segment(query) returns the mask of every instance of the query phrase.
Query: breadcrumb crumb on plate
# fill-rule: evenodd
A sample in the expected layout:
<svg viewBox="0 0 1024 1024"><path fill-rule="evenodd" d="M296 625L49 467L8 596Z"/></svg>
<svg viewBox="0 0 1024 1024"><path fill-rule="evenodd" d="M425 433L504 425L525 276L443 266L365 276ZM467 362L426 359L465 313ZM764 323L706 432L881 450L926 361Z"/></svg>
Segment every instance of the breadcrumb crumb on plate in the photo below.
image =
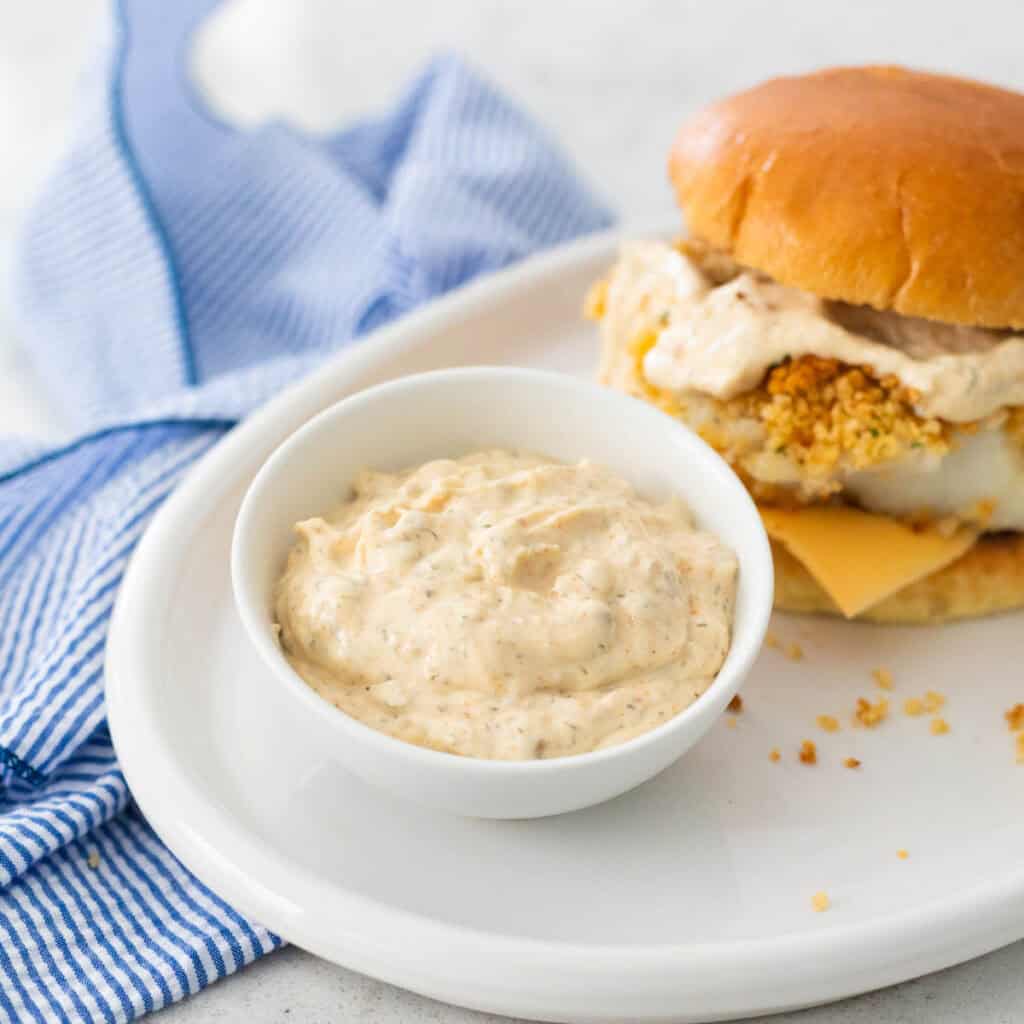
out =
<svg viewBox="0 0 1024 1024"><path fill-rule="evenodd" d="M855 723L870 728L874 728L887 718L889 714L889 702L883 699L874 704L865 698L858 698L854 718Z"/></svg>
<svg viewBox="0 0 1024 1024"><path fill-rule="evenodd" d="M932 735L942 735L950 732L950 727L944 718L936 717L930 722L930 731Z"/></svg>
<svg viewBox="0 0 1024 1024"><path fill-rule="evenodd" d="M1014 732L1024 730L1024 703L1018 703L1004 713L1009 729Z"/></svg>
<svg viewBox="0 0 1024 1024"><path fill-rule="evenodd" d="M819 891L814 894L811 901L813 910L818 913L824 912L830 909L831 905L830 899L827 893L823 891Z"/></svg>
<svg viewBox="0 0 1024 1024"><path fill-rule="evenodd" d="M899 849L897 852L897 857L900 859L905 860L909 858L909 852L905 849Z"/></svg>
<svg viewBox="0 0 1024 1024"><path fill-rule="evenodd" d="M781 751L777 748L773 748L769 754L769 760L775 763L779 762L781 759Z"/></svg>
<svg viewBox="0 0 1024 1024"><path fill-rule="evenodd" d="M812 765L817 763L817 752L815 743L810 740L805 740L801 745L799 753L799 760L803 763Z"/></svg>
<svg viewBox="0 0 1024 1024"><path fill-rule="evenodd" d="M884 690L891 691L894 686L894 680L892 674L885 668L879 667L872 670L872 677L877 685Z"/></svg>
<svg viewBox="0 0 1024 1024"><path fill-rule="evenodd" d="M857 769L861 767L862 763L859 759L852 757L848 757L843 762L845 767L849 769Z"/></svg>
<svg viewBox="0 0 1024 1024"><path fill-rule="evenodd" d="M816 721L817 725L826 732L833 733L840 731L841 726L837 718L830 715L818 715Z"/></svg>

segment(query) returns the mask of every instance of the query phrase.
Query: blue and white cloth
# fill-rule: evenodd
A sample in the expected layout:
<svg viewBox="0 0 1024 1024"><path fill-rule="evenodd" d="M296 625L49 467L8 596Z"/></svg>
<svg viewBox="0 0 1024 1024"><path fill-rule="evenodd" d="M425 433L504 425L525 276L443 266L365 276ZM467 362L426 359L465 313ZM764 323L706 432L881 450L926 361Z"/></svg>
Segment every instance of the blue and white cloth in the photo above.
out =
<svg viewBox="0 0 1024 1024"><path fill-rule="evenodd" d="M325 138L308 138L278 123L240 133L206 115L185 85L180 61L192 31L214 4L209 0L122 0L83 84L75 135L27 224L17 272L18 319L33 365L78 438L55 450L18 437L0 444L0 1021L126 1021L202 988L281 944L277 937L237 913L198 881L163 847L131 800L106 728L102 674L106 628L126 561L149 519L186 470L245 413L341 345L481 273L607 223L608 213L588 196L544 134L461 61L448 57L431 64L388 115Z"/></svg>

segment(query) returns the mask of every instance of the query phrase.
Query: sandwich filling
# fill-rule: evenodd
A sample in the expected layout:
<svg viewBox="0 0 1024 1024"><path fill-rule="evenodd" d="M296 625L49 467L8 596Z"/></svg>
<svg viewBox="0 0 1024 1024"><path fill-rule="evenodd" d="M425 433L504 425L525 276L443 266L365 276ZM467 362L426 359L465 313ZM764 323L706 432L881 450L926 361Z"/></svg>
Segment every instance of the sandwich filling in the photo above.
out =
<svg viewBox="0 0 1024 1024"><path fill-rule="evenodd" d="M867 366L876 378L896 377L918 415L962 423L980 420L1007 406L1024 404L1024 338L982 328L943 323L824 300L812 294L780 284L754 271L739 268L726 280L717 283L693 258L674 248L657 246L676 283L676 301L669 311L669 323L645 358L645 376L655 385L673 393L695 390L722 399L733 398L755 387L773 365L811 355L852 366ZM638 258L641 272L651 254L645 245Z"/></svg>
<svg viewBox="0 0 1024 1024"><path fill-rule="evenodd" d="M639 392L696 429L733 464L761 503L791 507L827 503L836 499L913 524L936 524L950 535L964 524L975 531L1024 529L1024 335L913 318L827 300L774 281L696 243L635 242L624 247L619 261L595 294L592 311L603 319L605 346L603 372L606 382Z"/></svg>

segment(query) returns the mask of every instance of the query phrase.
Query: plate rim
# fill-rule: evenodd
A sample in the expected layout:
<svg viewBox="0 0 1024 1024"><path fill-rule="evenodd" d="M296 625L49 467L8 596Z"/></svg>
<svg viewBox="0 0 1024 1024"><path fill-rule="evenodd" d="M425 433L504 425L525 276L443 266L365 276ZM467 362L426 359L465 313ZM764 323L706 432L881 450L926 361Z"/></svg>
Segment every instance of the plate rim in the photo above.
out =
<svg viewBox="0 0 1024 1024"><path fill-rule="evenodd" d="M239 909L296 944L330 960L423 994L479 1009L539 1017L569 1013L575 1019L611 1019L622 1014L612 1003L608 979L649 987L647 1004L674 997L687 1003L642 1019L677 1018L681 1009L703 1020L769 1012L833 1000L915 977L978 956L1024 936L1024 868L920 906L852 924L830 923L812 931L766 938L686 943L595 945L507 935L438 920L326 883L346 922L330 921L328 936L280 885L284 880L311 894L319 885L315 873L290 862L259 837L225 815L180 766L161 732L133 702L132 679L145 670L147 654L144 624L161 592L154 582L168 573L168 552L184 525L199 523L221 502L247 452L260 451L260 462L287 433L374 363L415 349L450 322L461 321L515 293L611 254L633 231L612 228L543 253L470 284L385 327L296 382L235 428L196 463L151 521L130 560L115 605L106 646L105 683L109 723L116 750L133 796L158 835L195 875ZM712 993L745 978L744 991L725 1001ZM418 944L415 965L395 956L395 946ZM529 971L533 986L509 986L508 975ZM594 996L607 990L607 1008L594 1015ZM581 988L574 997L566 998L566 989ZM826 949L828 964L817 962Z"/></svg>

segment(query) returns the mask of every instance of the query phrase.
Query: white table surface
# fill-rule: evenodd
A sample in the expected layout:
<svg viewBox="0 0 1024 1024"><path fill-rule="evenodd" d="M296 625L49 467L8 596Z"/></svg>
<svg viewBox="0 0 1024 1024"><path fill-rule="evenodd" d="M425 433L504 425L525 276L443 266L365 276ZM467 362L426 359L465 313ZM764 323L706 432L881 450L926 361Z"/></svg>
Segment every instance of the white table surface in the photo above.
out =
<svg viewBox="0 0 1024 1024"><path fill-rule="evenodd" d="M442 47L461 50L547 124L603 196L627 219L649 222L673 215L663 170L667 148L681 115L706 101L770 75L837 63L888 62L955 71L1024 89L1024 8L1014 0L976 0L954 4L939 0L776 0L772 3L730 1L691 3L680 0L520 0L437 0L427 18L414 15L426 7L403 0L229 0L201 31L193 52L195 77L219 113L244 125L272 115L287 117L312 130L323 130L385 103L429 54ZM77 70L90 42L90 27L104 10L101 0L37 0L0 7L0 271L6 280L18 220L67 131ZM498 1019L441 1005L346 971L291 947L163 1013L166 1024L361 1021L455 1024L481 1024ZM835 1005L772 1019L805 1024L1017 1024L1024 1013L1024 946L1023 941L967 965ZM61 425L28 370L4 289L0 290L0 432L58 433Z"/></svg>

